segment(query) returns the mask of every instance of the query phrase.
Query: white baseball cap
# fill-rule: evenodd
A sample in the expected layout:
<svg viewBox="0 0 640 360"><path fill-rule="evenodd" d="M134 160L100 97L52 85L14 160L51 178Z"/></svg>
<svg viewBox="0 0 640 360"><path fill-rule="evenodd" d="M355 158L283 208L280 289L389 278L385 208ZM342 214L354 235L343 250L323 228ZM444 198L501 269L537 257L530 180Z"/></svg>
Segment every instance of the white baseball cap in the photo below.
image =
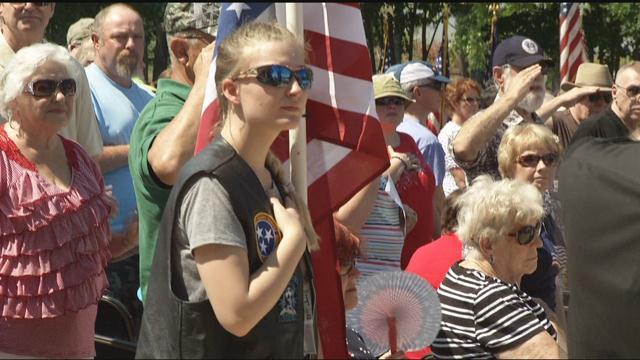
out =
<svg viewBox="0 0 640 360"><path fill-rule="evenodd" d="M407 64L401 71L400 76L400 83L403 84L418 80L431 79L431 80L443 83L448 83L449 79L443 76L439 75L434 72L432 68L420 62L415 62Z"/></svg>

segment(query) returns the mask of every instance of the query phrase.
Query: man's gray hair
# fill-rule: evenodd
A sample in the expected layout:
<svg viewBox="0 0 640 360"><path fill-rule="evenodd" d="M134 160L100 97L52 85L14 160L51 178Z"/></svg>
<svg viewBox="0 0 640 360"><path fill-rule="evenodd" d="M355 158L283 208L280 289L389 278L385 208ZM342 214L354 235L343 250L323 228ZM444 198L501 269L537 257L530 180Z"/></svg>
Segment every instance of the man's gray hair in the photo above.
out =
<svg viewBox="0 0 640 360"><path fill-rule="evenodd" d="M422 78L424 79L420 79L409 81L410 82L401 83L401 86L403 90L409 97L413 99L413 89L416 87L423 86L431 84L437 84L437 82L429 78Z"/></svg>
<svg viewBox="0 0 640 360"><path fill-rule="evenodd" d="M638 74L640 74L640 61L631 61L631 62L624 65L620 67L616 74L616 78L615 79L617 84L622 74L627 71L632 70L636 72Z"/></svg>
<svg viewBox="0 0 640 360"><path fill-rule="evenodd" d="M125 3L116 3L108 6L99 11L96 15L94 19L93 28L94 32L99 36L97 37L102 37L103 33L103 26L106 19L111 11L116 8L125 8L130 10L134 12L140 16L137 10L136 10L131 6Z"/></svg>

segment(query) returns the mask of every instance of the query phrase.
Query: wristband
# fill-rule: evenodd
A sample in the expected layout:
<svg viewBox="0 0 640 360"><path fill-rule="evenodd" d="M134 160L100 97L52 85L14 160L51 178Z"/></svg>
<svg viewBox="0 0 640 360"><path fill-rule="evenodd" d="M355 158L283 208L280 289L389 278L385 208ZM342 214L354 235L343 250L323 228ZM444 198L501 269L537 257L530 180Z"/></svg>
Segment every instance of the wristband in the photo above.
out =
<svg viewBox="0 0 640 360"><path fill-rule="evenodd" d="M405 160L398 156L395 155L390 158L394 159L393 158L400 160L403 164L405 168L405 169L409 169L409 166Z"/></svg>

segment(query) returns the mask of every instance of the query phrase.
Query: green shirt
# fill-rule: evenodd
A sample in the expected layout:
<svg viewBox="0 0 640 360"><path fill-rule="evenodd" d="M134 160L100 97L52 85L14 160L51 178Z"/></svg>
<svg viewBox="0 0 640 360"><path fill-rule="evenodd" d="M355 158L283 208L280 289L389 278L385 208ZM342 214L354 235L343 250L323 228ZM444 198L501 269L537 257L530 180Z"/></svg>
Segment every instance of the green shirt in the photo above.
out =
<svg viewBox="0 0 640 360"><path fill-rule="evenodd" d="M130 141L129 164L137 202L139 217L139 246L140 284L143 300L145 299L149 275L157 241L162 215L172 187L161 182L154 173L148 162L148 152L153 142L162 129L169 124L182 108L192 87L169 79L159 79L156 97L148 103L140 115L134 127Z"/></svg>

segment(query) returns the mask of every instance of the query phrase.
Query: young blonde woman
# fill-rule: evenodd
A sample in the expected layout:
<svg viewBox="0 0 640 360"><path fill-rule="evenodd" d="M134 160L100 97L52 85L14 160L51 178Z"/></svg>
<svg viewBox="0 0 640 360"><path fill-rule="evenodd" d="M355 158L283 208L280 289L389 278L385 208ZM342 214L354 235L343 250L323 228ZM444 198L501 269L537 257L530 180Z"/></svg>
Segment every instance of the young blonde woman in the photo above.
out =
<svg viewBox="0 0 640 360"><path fill-rule="evenodd" d="M296 128L304 112L309 88L313 78L310 68L305 66L306 52L303 42L279 24L251 23L242 27L220 44L217 60L216 82L222 122L220 132L209 146L185 165L168 201L152 267L137 353L137 357L208 358L300 358L316 351L317 339L313 322L314 298L310 260L307 249L317 247L317 237L310 223L307 209L298 201L293 188L284 177L279 163L268 150L280 131Z"/></svg>

